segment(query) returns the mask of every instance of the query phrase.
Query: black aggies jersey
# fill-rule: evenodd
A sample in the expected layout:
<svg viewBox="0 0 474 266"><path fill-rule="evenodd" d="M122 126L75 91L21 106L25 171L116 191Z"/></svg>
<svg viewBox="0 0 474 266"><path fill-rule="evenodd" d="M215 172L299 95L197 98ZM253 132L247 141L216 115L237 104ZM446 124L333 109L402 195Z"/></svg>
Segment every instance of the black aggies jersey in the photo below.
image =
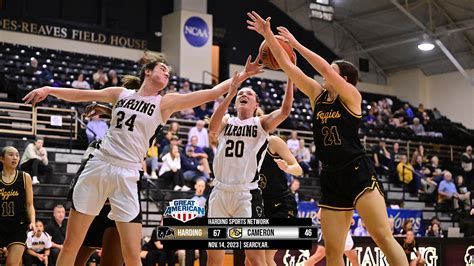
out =
<svg viewBox="0 0 474 266"><path fill-rule="evenodd" d="M262 196L265 201L278 199L285 196L289 195L289 190L287 182L287 178L285 172L279 168L274 159L281 159L280 155L273 155L267 148L267 153L262 164L259 174L259 187L262 191Z"/></svg>
<svg viewBox="0 0 474 266"><path fill-rule="evenodd" d="M314 142L316 146L316 155L326 167L333 168L343 167L349 163L361 157L365 153L359 138L358 133L361 121L361 115L354 114L343 102L339 96L330 102L327 100L329 93L326 89L316 99L313 114L313 132Z"/></svg>
<svg viewBox="0 0 474 266"><path fill-rule="evenodd" d="M24 175L24 171L17 171L16 175L14 179L11 183L6 183L0 178L0 202L1 206L0 221L12 221L29 222L26 211L26 199Z"/></svg>

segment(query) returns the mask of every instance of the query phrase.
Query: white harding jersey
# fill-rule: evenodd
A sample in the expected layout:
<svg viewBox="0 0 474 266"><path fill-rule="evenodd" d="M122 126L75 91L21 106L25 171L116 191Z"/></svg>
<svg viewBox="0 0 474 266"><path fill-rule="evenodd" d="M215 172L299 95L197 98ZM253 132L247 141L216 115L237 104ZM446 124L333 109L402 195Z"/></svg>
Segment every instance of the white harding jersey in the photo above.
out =
<svg viewBox="0 0 474 266"><path fill-rule="evenodd" d="M269 135L263 128L258 117L253 117L245 120L241 120L236 117L230 117L227 124L218 137L218 144L216 153L214 158L213 167L215 178L218 182L228 185L247 184L254 182L257 185L259 171L265 155L268 144L267 139Z"/></svg>
<svg viewBox="0 0 474 266"><path fill-rule="evenodd" d="M110 126L100 145L100 149L94 151L94 155L102 160L121 167L129 168L139 170L141 169L141 162L145 156L148 148L155 137L156 133L164 123L161 114L160 103L162 98L160 95L154 96L140 96L135 90L124 90L120 95L112 111L112 117L110 121Z"/></svg>

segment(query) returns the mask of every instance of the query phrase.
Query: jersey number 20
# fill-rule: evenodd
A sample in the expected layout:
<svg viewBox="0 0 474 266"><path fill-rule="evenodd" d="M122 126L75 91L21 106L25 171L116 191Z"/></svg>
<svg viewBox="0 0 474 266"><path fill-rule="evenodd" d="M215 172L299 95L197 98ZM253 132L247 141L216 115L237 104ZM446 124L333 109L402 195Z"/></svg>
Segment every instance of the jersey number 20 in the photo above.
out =
<svg viewBox="0 0 474 266"><path fill-rule="evenodd" d="M225 152L225 156L228 157L239 157L239 158L243 156L244 146L244 142L241 140L235 141L235 142L232 140L227 140L226 145Z"/></svg>
<svg viewBox="0 0 474 266"><path fill-rule="evenodd" d="M125 118L125 112L121 111L117 112L117 122L115 127L121 129L123 124L122 123ZM134 127L134 123L137 115L135 114L134 114L123 123L127 126L128 126L128 130L131 131L133 131Z"/></svg>

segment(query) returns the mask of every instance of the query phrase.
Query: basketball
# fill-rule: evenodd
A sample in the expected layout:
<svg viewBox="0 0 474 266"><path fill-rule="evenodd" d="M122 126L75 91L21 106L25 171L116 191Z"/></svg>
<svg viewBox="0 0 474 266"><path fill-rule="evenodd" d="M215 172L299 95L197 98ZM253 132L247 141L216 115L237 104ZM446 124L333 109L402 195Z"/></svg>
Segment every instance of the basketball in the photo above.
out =
<svg viewBox="0 0 474 266"><path fill-rule="evenodd" d="M265 67L273 70L277 70L281 69L277 61L273 55L265 40L261 43L259 50L259 53L260 59L262 63ZM294 52L292 47L287 43L283 37L277 35L275 36L279 43L284 49L289 56L291 62L295 63L296 58L296 54Z"/></svg>

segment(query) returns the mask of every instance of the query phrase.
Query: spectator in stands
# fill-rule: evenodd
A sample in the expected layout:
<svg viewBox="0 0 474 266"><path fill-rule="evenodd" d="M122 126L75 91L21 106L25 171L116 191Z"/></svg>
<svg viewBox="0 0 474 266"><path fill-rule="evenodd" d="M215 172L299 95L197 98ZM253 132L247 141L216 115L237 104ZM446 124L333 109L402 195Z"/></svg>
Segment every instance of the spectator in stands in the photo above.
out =
<svg viewBox="0 0 474 266"><path fill-rule="evenodd" d="M212 114L212 113L207 107L207 103L203 104L198 107L194 108L195 115L197 119L203 120L210 117Z"/></svg>
<svg viewBox="0 0 474 266"><path fill-rule="evenodd" d="M410 163L408 163L407 156L402 154L400 163L397 166L397 170L400 181L408 186L409 191L416 191L417 186L416 182L413 177L413 173L414 169Z"/></svg>
<svg viewBox="0 0 474 266"><path fill-rule="evenodd" d="M26 245L27 249L25 253L23 258L24 260L24 264L28 266L35 264L39 265L41 264L46 266L49 265L49 261L50 249L52 246L51 238L44 230L43 222L37 219L36 224L36 232L30 231L27 236Z"/></svg>
<svg viewBox="0 0 474 266"><path fill-rule="evenodd" d="M221 104L224 99L224 96L221 96L215 100L213 105L212 112L214 113L217 109L220 104Z"/></svg>
<svg viewBox="0 0 474 266"><path fill-rule="evenodd" d="M185 266L193 266L196 255L199 255L199 265L201 266L205 266L207 263L207 252L204 250L186 250L185 253ZM195 187L195 194L191 199L196 201L198 206L202 207L206 207L207 198L204 196L204 192L206 187L206 184L204 180L200 179L198 179L195 184L194 189Z"/></svg>
<svg viewBox="0 0 474 266"><path fill-rule="evenodd" d="M426 111L425 110L423 103L420 103L417 110L419 114L420 112L420 114Z"/></svg>
<svg viewBox="0 0 474 266"><path fill-rule="evenodd" d="M408 118L409 121L413 119L414 117L414 113L409 104L407 103L405 103L403 109L405 114Z"/></svg>
<svg viewBox="0 0 474 266"><path fill-rule="evenodd" d="M193 136L188 144L188 146L192 146L194 149L194 153L193 151L192 157L199 159L201 165L204 167L204 171L206 174L210 174L209 159L208 161L209 157L208 153L206 153L205 148L198 146L198 138L197 136Z"/></svg>
<svg viewBox="0 0 474 266"><path fill-rule="evenodd" d="M41 137L36 137L34 143L28 144L22 157L20 164L20 168L24 171L28 173L32 176L32 184L39 184L40 182L38 178L39 175L49 174L51 171L50 167L48 167L48 163L49 163L46 149L43 146L45 140Z"/></svg>
<svg viewBox="0 0 474 266"><path fill-rule="evenodd" d="M172 134L178 136L179 138L179 130L180 126L178 122L172 122L170 125L168 130L172 132Z"/></svg>
<svg viewBox="0 0 474 266"><path fill-rule="evenodd" d="M194 147L189 145L187 146L186 147L186 152L182 154L181 155L181 165L184 178L186 181L190 181L194 182L199 179L204 179L202 180L206 181L210 178L209 177L207 173L205 173L205 169L198 158L193 156L194 152Z"/></svg>
<svg viewBox="0 0 474 266"><path fill-rule="evenodd" d="M405 220L404 221L402 227L400 231L400 235L403 236L405 236L407 232L413 230L413 221L409 218Z"/></svg>
<svg viewBox="0 0 474 266"><path fill-rule="evenodd" d="M299 138L298 140L297 132L295 131L291 131L290 136L291 137L287 140L287 144L289 149L295 157L296 154L296 151L299 149L300 145Z"/></svg>
<svg viewBox="0 0 474 266"><path fill-rule="evenodd" d="M468 186L469 190L470 190L474 189L474 172L473 168L474 158L472 154L472 146L468 145L465 150L461 157L461 168L462 168L464 172L463 174L466 178L466 183Z"/></svg>
<svg viewBox="0 0 474 266"><path fill-rule="evenodd" d="M190 143L193 136L197 136L197 141L196 145L202 148L204 148L209 147L209 143L208 130L204 127L206 123L202 120L198 120L195 126L190 129L188 135L188 142Z"/></svg>
<svg viewBox="0 0 474 266"><path fill-rule="evenodd" d="M469 191L464 181L464 179L462 175L458 175L456 178L455 183L458 196L458 201L462 202L463 205L461 209L464 210L470 210L471 206L470 201L470 197L471 191Z"/></svg>
<svg viewBox="0 0 474 266"><path fill-rule="evenodd" d="M416 163L416 159L418 155L421 155L423 160L422 159L423 163L425 163L429 162L428 158L425 152L424 146L421 143L414 152L413 152L411 160L411 164L414 165Z"/></svg>
<svg viewBox="0 0 474 266"><path fill-rule="evenodd" d="M93 86L95 90L99 90L105 88L108 82L107 76L105 75L100 75L98 81L95 81L93 85Z"/></svg>
<svg viewBox="0 0 474 266"><path fill-rule="evenodd" d="M73 88L86 89L90 89L90 84L84 79L84 75L85 74L81 73L77 75L77 80L74 80L71 85Z"/></svg>
<svg viewBox="0 0 474 266"><path fill-rule="evenodd" d="M175 256L176 250L164 249L162 243L158 239L157 234L157 230L156 228L152 230L151 238L145 246L145 249L147 252L145 260L146 260L145 266L155 266L158 262L158 266L175 265Z"/></svg>
<svg viewBox="0 0 474 266"><path fill-rule="evenodd" d="M442 116L439 110L435 107L434 107L432 111L433 116L434 120L437 120L441 118Z"/></svg>
<svg viewBox="0 0 474 266"><path fill-rule="evenodd" d="M158 150L162 149L166 146L170 144L171 139L173 135L171 131L167 130L168 131L164 131L164 134L158 134L157 141L159 141Z"/></svg>
<svg viewBox="0 0 474 266"><path fill-rule="evenodd" d="M98 114L91 116L89 121L87 124L86 133L88 140L89 144L90 143L95 140L99 140L103 138L106 134L109 127L105 120L101 118L99 114Z"/></svg>
<svg viewBox="0 0 474 266"><path fill-rule="evenodd" d="M177 146L179 149L179 139L177 135L172 135L170 142L170 143L162 148L161 151L159 149L159 157L161 160L163 156L170 152L172 146Z"/></svg>
<svg viewBox="0 0 474 266"><path fill-rule="evenodd" d="M179 93L182 94L187 94L192 92L190 88L190 84L189 81L184 81L180 89L179 88Z"/></svg>
<svg viewBox="0 0 474 266"><path fill-rule="evenodd" d="M357 227L354 230L353 236L370 236L368 231L362 218L359 218L359 222Z"/></svg>
<svg viewBox="0 0 474 266"><path fill-rule="evenodd" d="M366 115L363 119L363 122L369 124L374 124L376 122L376 118L374 114L374 108L370 108L372 109L369 109L367 114Z"/></svg>
<svg viewBox="0 0 474 266"><path fill-rule="evenodd" d="M437 186L437 184L432 178L430 169L425 166L423 162L423 159L421 155L416 156L416 161L413 167L413 168L419 176L421 181L422 189L419 193L426 193L430 194L434 192Z"/></svg>
<svg viewBox="0 0 474 266"><path fill-rule="evenodd" d="M120 86L122 85L120 80L115 70L111 69L108 73L108 82L106 83L106 87L113 87Z"/></svg>
<svg viewBox="0 0 474 266"><path fill-rule="evenodd" d="M177 93L178 91L175 84L176 83L170 82L167 87L166 89L166 93Z"/></svg>
<svg viewBox="0 0 474 266"><path fill-rule="evenodd" d="M420 119L423 125L426 126L430 123L430 117L427 112L422 112L421 118Z"/></svg>
<svg viewBox="0 0 474 266"><path fill-rule="evenodd" d="M194 109L190 108L186 109L185 109L181 111L180 110L180 115L179 117L183 119L191 120L195 120L196 118L195 114Z"/></svg>
<svg viewBox="0 0 474 266"><path fill-rule="evenodd" d="M406 233L406 237L402 243L401 244L402 247L405 252L406 255L409 262L409 265L412 266L425 265L425 260L421 257L421 253L419 251L419 247L415 239L415 235L413 231L409 229Z"/></svg>
<svg viewBox="0 0 474 266"><path fill-rule="evenodd" d="M385 175L389 173L389 169L391 161L391 155L386 146L385 140L380 138L378 146L374 146L373 153L374 165L377 172L379 174Z"/></svg>
<svg viewBox="0 0 474 266"><path fill-rule="evenodd" d="M48 66L44 65L40 68L38 61L35 57L31 57L30 62L30 64L26 69L25 73L27 74L34 75L38 80L40 84L40 85L44 85L49 84L53 78L53 76L51 72L47 67Z"/></svg>
<svg viewBox="0 0 474 266"><path fill-rule="evenodd" d="M437 156L433 156L430 161L431 161L431 164L427 165L427 168L429 168L431 172L431 176L433 176L433 177L437 184L438 183L443 179L443 173L442 168L439 162L439 158Z"/></svg>
<svg viewBox="0 0 474 266"><path fill-rule="evenodd" d="M300 190L300 181L296 178L294 178L290 183L290 194L294 196L296 201L296 202L305 201L307 200L304 194L298 190Z"/></svg>
<svg viewBox="0 0 474 266"><path fill-rule="evenodd" d="M299 148L296 152L296 156L295 157L303 170L304 176L308 176L310 171L312 171L310 164L311 160L311 153L309 149L305 145L305 140L301 137Z"/></svg>
<svg viewBox="0 0 474 266"><path fill-rule="evenodd" d="M144 176L152 179L156 179L158 178L157 173L159 167L158 158L158 147L156 141L157 140L154 140L152 145L148 150L146 156L146 164L147 168L150 167L151 172L152 173L148 174L147 169L144 169Z"/></svg>
<svg viewBox="0 0 474 266"><path fill-rule="evenodd" d="M410 125L411 130L417 135L420 136L424 136L426 134L425 131L423 124L420 123L420 119L416 117L413 119L413 123L414 124Z"/></svg>
<svg viewBox="0 0 474 266"><path fill-rule="evenodd" d="M391 152L391 154L392 160L395 166L401 161L401 158L402 154L400 150L399 143L397 142L396 141L393 145L393 152Z"/></svg>
<svg viewBox="0 0 474 266"><path fill-rule="evenodd" d="M93 75L93 80L94 84L97 83L103 83L102 86L103 86L108 82L108 78L104 70L103 66L99 66L98 70Z"/></svg>
<svg viewBox="0 0 474 266"><path fill-rule="evenodd" d="M45 227L45 231L50 235L51 239L51 244L52 244L50 252L50 262L55 266L57 257L61 249L62 249L66 233L67 224L67 220L65 218L65 214L66 214L64 206L59 204L54 207L53 212L53 219L49 220Z"/></svg>
<svg viewBox="0 0 474 266"><path fill-rule="evenodd" d="M460 196L457 191L455 183L452 180L452 176L451 172L447 171L445 171L444 178L444 180L440 182L439 188L438 189L438 193L439 197L438 202L441 203L449 204L448 207L451 203L453 208L454 206L454 210L458 210L460 208L459 203L459 201L462 201L469 206L469 196L465 197L466 196Z"/></svg>
<svg viewBox="0 0 474 266"><path fill-rule="evenodd" d="M428 237L435 237L442 238L444 237L443 232L441 229L439 224L437 223L433 223L432 226L431 224L427 230L426 235Z"/></svg>
<svg viewBox="0 0 474 266"><path fill-rule="evenodd" d="M180 154L178 146L172 145L169 153L165 154L162 159L163 163L162 167L160 168L159 175L160 178L168 179L172 179L172 186L174 191L188 191L191 189L184 184L184 179L183 174L181 170L181 165Z"/></svg>

